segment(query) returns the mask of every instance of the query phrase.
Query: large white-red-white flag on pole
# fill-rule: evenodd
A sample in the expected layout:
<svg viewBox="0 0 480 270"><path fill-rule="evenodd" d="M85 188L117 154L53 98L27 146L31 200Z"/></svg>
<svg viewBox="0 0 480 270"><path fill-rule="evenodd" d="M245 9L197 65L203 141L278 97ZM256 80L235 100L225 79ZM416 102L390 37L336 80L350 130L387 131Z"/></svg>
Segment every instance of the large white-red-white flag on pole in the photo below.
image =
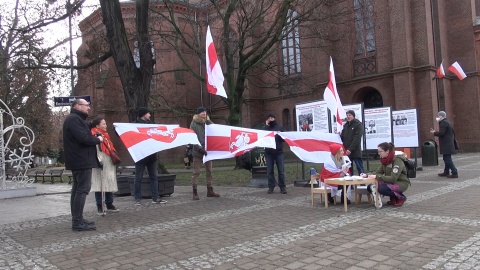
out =
<svg viewBox="0 0 480 270"><path fill-rule="evenodd" d="M285 141L290 147L290 150L299 158L303 161L307 162L316 163L324 163L331 162L332 159L330 149L330 144L338 144L343 146L343 144L339 134L320 132L313 131L311 132L282 132L278 133Z"/></svg>
<svg viewBox="0 0 480 270"><path fill-rule="evenodd" d="M203 162L211 160L231 158L241 155L255 147L259 147L276 148L274 133L276 132L236 127L216 124L206 125L205 136L205 149L207 152L207 156L204 156Z"/></svg>
<svg viewBox="0 0 480 270"><path fill-rule="evenodd" d="M452 72L461 80L465 79L467 76L464 72L460 65L459 65L457 61L456 61L447 69Z"/></svg>
<svg viewBox="0 0 480 270"><path fill-rule="evenodd" d="M123 123L114 123L115 130L126 147L135 162L157 152L189 144L196 144L201 145L196 134L193 130L186 128L182 128L177 125L147 124Z"/></svg>
<svg viewBox="0 0 480 270"><path fill-rule="evenodd" d="M227 98L227 94L223 85L224 79L223 73L219 63L215 47L209 26L207 26L206 41L206 71L207 91L212 94L219 95L223 97Z"/></svg>
<svg viewBox="0 0 480 270"><path fill-rule="evenodd" d="M324 92L324 99L327 103L327 107L329 108L331 112L336 118L336 131L341 132L343 128L343 121L346 117L346 113L344 109L337 91L335 76L332 58L330 57L329 80L329 82Z"/></svg>

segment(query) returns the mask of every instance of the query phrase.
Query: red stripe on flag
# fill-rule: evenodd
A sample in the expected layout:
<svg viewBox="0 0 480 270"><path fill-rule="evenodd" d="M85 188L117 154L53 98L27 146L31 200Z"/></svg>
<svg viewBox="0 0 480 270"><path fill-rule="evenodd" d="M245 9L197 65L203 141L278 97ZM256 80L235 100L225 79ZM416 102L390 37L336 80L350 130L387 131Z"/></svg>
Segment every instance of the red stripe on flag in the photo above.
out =
<svg viewBox="0 0 480 270"><path fill-rule="evenodd" d="M210 70L214 70L213 69L218 60L217 53L216 55L216 51L213 41L208 47L208 53L210 68Z"/></svg>
<svg viewBox="0 0 480 270"><path fill-rule="evenodd" d="M212 136L208 135L207 137L206 135L206 144L208 149L205 150L210 151L226 151L230 152L229 146L230 142L230 137L218 136Z"/></svg>
<svg viewBox="0 0 480 270"><path fill-rule="evenodd" d="M209 84L208 79L208 73L205 73L207 85L207 91L212 94L216 94L217 92L217 88L212 85Z"/></svg>
<svg viewBox="0 0 480 270"><path fill-rule="evenodd" d="M305 150L306 151L310 152L321 151L325 151L330 152L330 145L335 143L327 141L321 141L313 139L302 139L296 140L284 139L290 147L291 146L296 146Z"/></svg>

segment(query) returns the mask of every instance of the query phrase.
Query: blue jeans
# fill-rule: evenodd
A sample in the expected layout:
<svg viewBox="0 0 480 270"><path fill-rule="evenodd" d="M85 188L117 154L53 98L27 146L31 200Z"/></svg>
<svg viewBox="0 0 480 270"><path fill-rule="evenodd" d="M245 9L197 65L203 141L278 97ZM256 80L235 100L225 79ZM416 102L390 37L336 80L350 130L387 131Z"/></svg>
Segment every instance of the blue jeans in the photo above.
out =
<svg viewBox="0 0 480 270"><path fill-rule="evenodd" d="M105 192L105 198L104 196L105 202L105 204L108 205L113 204L113 192ZM102 199L101 192L95 192L95 197L97 206L101 206L102 204Z"/></svg>
<svg viewBox="0 0 480 270"><path fill-rule="evenodd" d="M83 219L83 212L85 204L86 198L91 188L92 169L84 169L82 170L72 170L72 176L73 180L72 184L70 204L71 208L72 220L73 225L78 225L82 223Z"/></svg>
<svg viewBox="0 0 480 270"><path fill-rule="evenodd" d="M279 154L271 154L265 153L267 169L268 185L269 188L272 189L276 186L276 184L274 172L274 166L276 163L278 174L278 186L282 189L286 187L285 183L284 164L284 155L283 153Z"/></svg>
<svg viewBox="0 0 480 270"><path fill-rule="evenodd" d="M350 175L354 175L353 164L353 162L356 166L359 173L357 174L360 175L361 173L365 173L365 170L363 166L363 162L361 158L351 158L350 156L350 159L352 163L352 165L349 170L350 171Z"/></svg>
<svg viewBox="0 0 480 270"><path fill-rule="evenodd" d="M158 188L157 169L157 163L155 160L154 162L144 163L135 163L135 183L134 192L135 200L139 202L142 198L141 191L141 184L144 172L146 166L149 177L151 193L152 197L152 200L157 200L159 196Z"/></svg>
<svg viewBox="0 0 480 270"><path fill-rule="evenodd" d="M448 175L450 171L450 169L453 175L457 175L458 173L458 172L454 164L452 159L451 154L443 154L443 160L445 164L444 173Z"/></svg>

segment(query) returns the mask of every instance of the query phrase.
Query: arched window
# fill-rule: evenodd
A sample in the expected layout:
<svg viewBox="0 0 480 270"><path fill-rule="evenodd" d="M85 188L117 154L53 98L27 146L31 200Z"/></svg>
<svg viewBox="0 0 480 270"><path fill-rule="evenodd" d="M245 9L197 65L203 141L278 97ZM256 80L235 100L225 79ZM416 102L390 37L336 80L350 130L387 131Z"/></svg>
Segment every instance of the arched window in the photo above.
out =
<svg viewBox="0 0 480 270"><path fill-rule="evenodd" d="M289 75L299 73L301 72L301 59L299 39L298 17L298 13L290 8L287 15L287 24L284 28L283 32L282 47L282 51L284 71L284 75Z"/></svg>
<svg viewBox="0 0 480 270"><path fill-rule="evenodd" d="M373 6L370 0L354 0L354 12L355 34L356 39L355 50L355 56L367 56L367 54L376 51L375 42L375 33L373 15Z"/></svg>

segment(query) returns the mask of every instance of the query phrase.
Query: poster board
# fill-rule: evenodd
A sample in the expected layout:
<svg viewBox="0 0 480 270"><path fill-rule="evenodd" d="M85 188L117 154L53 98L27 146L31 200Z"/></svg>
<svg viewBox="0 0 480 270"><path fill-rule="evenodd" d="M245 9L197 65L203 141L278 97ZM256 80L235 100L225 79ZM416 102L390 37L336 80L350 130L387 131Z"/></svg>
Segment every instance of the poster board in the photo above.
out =
<svg viewBox="0 0 480 270"><path fill-rule="evenodd" d="M393 135L394 139L395 147L419 147L418 117L417 109L408 109L404 110L392 111L392 117Z"/></svg>
<svg viewBox="0 0 480 270"><path fill-rule="evenodd" d="M299 104L295 105L296 115L297 131L304 132L315 131L328 133L331 129L330 128L329 115L327 109L327 103L322 100L321 101L317 101Z"/></svg>
<svg viewBox="0 0 480 270"><path fill-rule="evenodd" d="M385 142L394 142L393 138L392 125L392 116L391 107L381 107L377 108L364 109L364 126L365 130L366 150L376 150L378 145L379 144Z"/></svg>

